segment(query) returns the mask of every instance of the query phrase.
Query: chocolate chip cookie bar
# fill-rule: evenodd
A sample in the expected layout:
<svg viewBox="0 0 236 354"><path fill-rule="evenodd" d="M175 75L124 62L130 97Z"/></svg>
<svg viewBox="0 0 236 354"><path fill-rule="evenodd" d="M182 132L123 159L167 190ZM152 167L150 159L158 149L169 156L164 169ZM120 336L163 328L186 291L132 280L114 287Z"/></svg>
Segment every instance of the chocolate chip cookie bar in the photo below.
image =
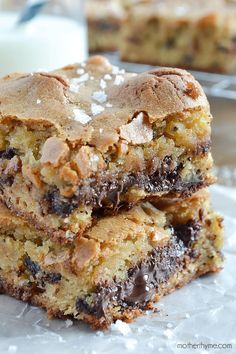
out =
<svg viewBox="0 0 236 354"><path fill-rule="evenodd" d="M125 11L120 1L116 0L86 0L86 16L88 27L88 35L89 51L92 52L113 51L117 50L119 46L121 24L125 16Z"/></svg>
<svg viewBox="0 0 236 354"><path fill-rule="evenodd" d="M79 237L66 243L55 241L46 234L27 225L22 219L15 217L3 206L0 210L0 290L17 298L45 308L50 316L69 317L89 323L93 328L104 329L117 319L129 321L150 307L164 295L171 292L203 274L220 270L222 263L221 249L222 245L222 218L211 209L206 191L201 191L188 199L171 201L167 199L152 202L142 202L127 211L123 211L115 216L108 216L101 218Z"/></svg>
<svg viewBox="0 0 236 354"><path fill-rule="evenodd" d="M187 196L213 182L211 171L212 167L210 127L212 117L209 110L209 105L201 87L190 74L183 70L168 68L156 69L139 75L126 73L118 68L113 66L104 57L91 57L86 63L66 67L52 73L14 74L0 79L0 199L14 212L38 228L58 238L72 238L81 233L98 217L132 206L140 200L151 197L172 196Z"/></svg>
<svg viewBox="0 0 236 354"><path fill-rule="evenodd" d="M162 2L152 2L148 4L144 4L133 7L125 19L121 32L120 49L122 59L126 61L151 64L156 65L175 66L184 68L215 72L236 72L236 6L223 1L190 1L185 3L178 1L164 1Z"/></svg>

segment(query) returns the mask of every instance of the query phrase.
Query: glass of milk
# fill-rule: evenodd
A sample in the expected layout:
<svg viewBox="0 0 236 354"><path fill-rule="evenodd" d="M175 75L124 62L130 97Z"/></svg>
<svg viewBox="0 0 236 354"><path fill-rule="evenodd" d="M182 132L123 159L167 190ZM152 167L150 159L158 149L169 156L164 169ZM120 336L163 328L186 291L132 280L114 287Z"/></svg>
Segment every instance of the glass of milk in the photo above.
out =
<svg viewBox="0 0 236 354"><path fill-rule="evenodd" d="M0 77L12 72L49 71L66 65L85 60L87 56L87 35L83 9L84 1L76 0L51 0L37 16L29 22L21 25L17 25L17 21L20 12L26 3L24 0L0 0Z"/></svg>

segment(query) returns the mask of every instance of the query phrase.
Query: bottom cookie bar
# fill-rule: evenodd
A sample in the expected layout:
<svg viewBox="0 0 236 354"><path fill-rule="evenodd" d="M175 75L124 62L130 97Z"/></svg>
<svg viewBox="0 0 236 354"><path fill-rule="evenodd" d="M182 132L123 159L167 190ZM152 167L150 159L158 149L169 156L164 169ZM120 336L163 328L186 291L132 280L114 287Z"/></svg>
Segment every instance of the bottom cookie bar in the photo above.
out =
<svg viewBox="0 0 236 354"><path fill-rule="evenodd" d="M44 234L29 227L20 219L14 217L2 206L0 213L0 290L17 298L45 308L50 316L70 317L87 322L95 329L106 329L113 322L118 319L130 321L166 294L184 285L193 279L203 274L220 270L222 263L221 247L223 242L221 217L210 208L207 191L203 191L183 201L176 200L173 205L166 200L157 207L156 203L141 203L130 210L122 212L118 215L101 218L77 240L65 243L57 243Z"/></svg>

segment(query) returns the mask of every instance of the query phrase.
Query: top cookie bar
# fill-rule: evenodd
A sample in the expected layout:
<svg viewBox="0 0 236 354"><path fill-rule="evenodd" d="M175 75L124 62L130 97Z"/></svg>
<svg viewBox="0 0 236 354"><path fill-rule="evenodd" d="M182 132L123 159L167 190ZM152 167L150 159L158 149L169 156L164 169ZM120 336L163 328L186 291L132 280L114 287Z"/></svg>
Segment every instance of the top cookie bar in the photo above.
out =
<svg viewBox="0 0 236 354"><path fill-rule="evenodd" d="M235 5L223 0L205 1L203 0L182 2L180 1L167 1L152 1L147 4L143 4L133 7L124 20L121 28L120 43L120 50L122 59L126 61L158 65L175 66L190 69L214 72L236 72L236 9Z"/></svg>
<svg viewBox="0 0 236 354"><path fill-rule="evenodd" d="M72 65L50 73L14 74L0 79L0 199L11 209L38 227L58 237L68 237L83 230L91 224L93 218L120 207L134 205L138 200L156 196L185 196L212 183L213 179L211 172L212 164L210 149L211 116L208 102L200 86L189 73L183 70L168 68L155 69L138 75L127 73L112 65L104 57L96 56L79 65Z"/></svg>

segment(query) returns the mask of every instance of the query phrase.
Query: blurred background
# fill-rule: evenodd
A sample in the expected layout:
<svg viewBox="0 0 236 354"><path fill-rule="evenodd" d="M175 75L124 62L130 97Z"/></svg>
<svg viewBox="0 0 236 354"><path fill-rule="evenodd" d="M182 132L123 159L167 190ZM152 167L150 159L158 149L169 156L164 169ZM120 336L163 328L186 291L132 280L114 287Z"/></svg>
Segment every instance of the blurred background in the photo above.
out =
<svg viewBox="0 0 236 354"><path fill-rule="evenodd" d="M230 186L236 186L236 1L232 0L184 0L71 0L0 0L0 75L3 76L15 71L26 72L41 70L51 70L67 64L85 60L90 53L101 53L106 55L114 64L131 71L139 72L150 69L151 65L172 66L187 68L201 82L210 102L213 116L213 150L216 166L216 173L220 183Z"/></svg>

